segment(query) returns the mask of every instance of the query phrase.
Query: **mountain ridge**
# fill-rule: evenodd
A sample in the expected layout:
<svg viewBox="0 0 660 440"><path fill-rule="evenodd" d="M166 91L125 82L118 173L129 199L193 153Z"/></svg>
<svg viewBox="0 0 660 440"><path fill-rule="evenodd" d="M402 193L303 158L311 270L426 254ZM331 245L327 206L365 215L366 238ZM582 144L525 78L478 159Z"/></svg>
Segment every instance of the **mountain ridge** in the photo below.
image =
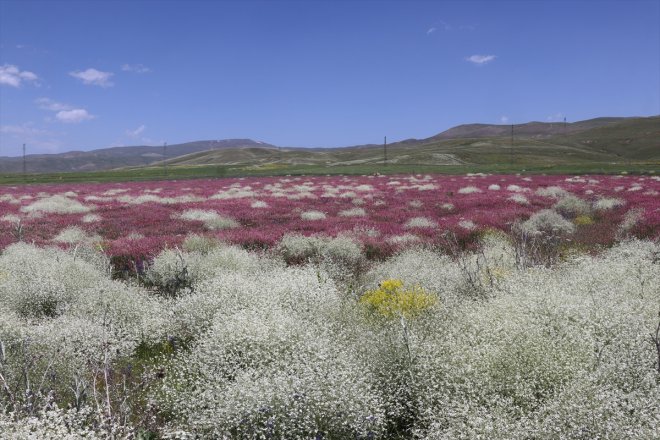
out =
<svg viewBox="0 0 660 440"><path fill-rule="evenodd" d="M585 161L660 160L660 116L646 117L603 117L570 123L534 121L513 125L513 145L511 145L511 125L474 123L459 125L427 138L419 139L411 138L387 144L391 162L419 161L437 164L498 162L515 149L517 154L536 158L542 162L573 160ZM26 155L27 172L31 173L105 170L117 168L147 167L166 163L174 165L231 164L263 164L270 163L293 164L305 163L322 164L373 163L383 160L383 144L368 144L329 148L282 147L250 139L224 139L186 142L166 146L166 157L163 146L142 146L110 147L87 151L68 151L63 153ZM17 173L22 171L22 157L0 157L0 172Z"/></svg>

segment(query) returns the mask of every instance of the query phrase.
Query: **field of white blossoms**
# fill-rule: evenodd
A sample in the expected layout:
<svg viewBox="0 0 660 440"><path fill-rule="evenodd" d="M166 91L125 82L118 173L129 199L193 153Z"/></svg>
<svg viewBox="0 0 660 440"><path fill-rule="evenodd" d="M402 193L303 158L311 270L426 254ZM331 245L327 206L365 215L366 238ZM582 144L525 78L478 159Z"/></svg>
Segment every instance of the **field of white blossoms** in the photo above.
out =
<svg viewBox="0 0 660 440"><path fill-rule="evenodd" d="M231 180L0 188L0 431L0 438L68 439L89 438L200 439L653 439L660 433L660 264L658 179L645 177L397 176L377 178L324 178Z"/></svg>

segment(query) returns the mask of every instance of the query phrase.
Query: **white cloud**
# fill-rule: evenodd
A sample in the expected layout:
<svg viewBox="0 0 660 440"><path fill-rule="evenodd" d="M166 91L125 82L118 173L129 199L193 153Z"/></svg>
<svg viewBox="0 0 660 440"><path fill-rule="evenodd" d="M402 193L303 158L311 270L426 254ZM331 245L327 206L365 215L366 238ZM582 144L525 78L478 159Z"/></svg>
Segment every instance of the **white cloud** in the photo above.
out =
<svg viewBox="0 0 660 440"><path fill-rule="evenodd" d="M31 123L27 123L20 125L6 125L0 126L0 133L9 134L17 136L33 136L47 133L45 131L33 127Z"/></svg>
<svg viewBox="0 0 660 440"><path fill-rule="evenodd" d="M143 124L134 130L126 130L126 135L133 138L137 138L139 136L145 131L146 127L144 124Z"/></svg>
<svg viewBox="0 0 660 440"><path fill-rule="evenodd" d="M65 104L54 101L48 98L39 98L35 101L40 109L45 110L55 111L70 110L71 108L70 106Z"/></svg>
<svg viewBox="0 0 660 440"><path fill-rule="evenodd" d="M40 109L55 112L55 118L59 121L65 123L77 123L95 118L95 116L89 113L86 109L78 108L74 108L73 106L52 100L48 98L38 98L35 102ZM53 121L49 118L46 118L47 121Z"/></svg>
<svg viewBox="0 0 660 440"><path fill-rule="evenodd" d="M507 124L509 121L509 117L505 115L504 115L500 117L500 122L503 124Z"/></svg>
<svg viewBox="0 0 660 440"><path fill-rule="evenodd" d="M442 21L440 21L440 23L442 27L445 31L451 31L453 29L452 25L446 22Z"/></svg>
<svg viewBox="0 0 660 440"><path fill-rule="evenodd" d="M20 125L6 125L0 126L0 133L7 136L0 137L4 144L0 146L0 150L11 155L18 155L21 151L16 147L25 142L28 148L28 153L49 152L56 152L62 145L60 138L63 133L53 132L35 127L31 121Z"/></svg>
<svg viewBox="0 0 660 440"><path fill-rule="evenodd" d="M449 32L454 30L454 26L451 25L451 24L444 21L440 20L437 25L432 27L427 30L427 35L429 35L439 30L439 29L445 31L445 32Z"/></svg>
<svg viewBox="0 0 660 440"><path fill-rule="evenodd" d="M23 82L30 82L34 83L38 80L38 76L32 72L28 71L21 71L17 66L8 64L4 64L3 66L0 66L0 84L7 85L14 87L20 87Z"/></svg>
<svg viewBox="0 0 660 440"><path fill-rule="evenodd" d="M132 139L132 143L139 142L143 145L163 145L163 141L158 142L148 137L143 136L147 126L143 124L133 130L129 130L131 129L125 131L125 135Z"/></svg>
<svg viewBox="0 0 660 440"><path fill-rule="evenodd" d="M63 110L56 113L55 117L60 121L64 123L78 123L87 120L93 119L95 116L90 114L84 109L73 109L69 110Z"/></svg>
<svg viewBox="0 0 660 440"><path fill-rule="evenodd" d="M97 70L93 68L90 68L84 71L76 71L68 73L73 77L82 80L84 84L91 85L97 85L101 87L110 87L115 84L109 80L114 74L110 72L104 72Z"/></svg>
<svg viewBox="0 0 660 440"><path fill-rule="evenodd" d="M484 65L494 60L497 57L494 55L480 55L476 54L466 58L466 60L476 65Z"/></svg>
<svg viewBox="0 0 660 440"><path fill-rule="evenodd" d="M150 68L141 64L124 64L121 66L121 70L127 72L132 72L140 74L152 72Z"/></svg>

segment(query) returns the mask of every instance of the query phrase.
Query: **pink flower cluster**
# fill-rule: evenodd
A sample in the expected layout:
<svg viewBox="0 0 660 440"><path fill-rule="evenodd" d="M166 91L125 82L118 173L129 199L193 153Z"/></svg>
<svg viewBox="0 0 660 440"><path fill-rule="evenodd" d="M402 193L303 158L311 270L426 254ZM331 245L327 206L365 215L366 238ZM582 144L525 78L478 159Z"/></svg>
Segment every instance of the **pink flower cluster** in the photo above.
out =
<svg viewBox="0 0 660 440"><path fill-rule="evenodd" d="M396 175L392 176L334 176L206 179L202 180L42 185L0 187L0 249L20 239L42 245L65 244L55 238L66 228L77 227L112 257L134 261L150 258L163 248L177 246L191 233L215 237L250 248L271 248L287 233L337 235L341 233L351 234L369 247L394 247L403 242L436 240L443 231L452 230L462 237L473 236L487 228L509 231L514 221L526 219L539 210L550 208L562 197L571 194L600 209L593 210L593 223L581 226L576 234L586 241L608 243L621 223L628 218L631 234L643 237L658 238L660 221L660 179L655 176L574 176L472 175L460 176L430 175ZM235 221L234 227L217 227L201 218L195 219L200 211Z"/></svg>

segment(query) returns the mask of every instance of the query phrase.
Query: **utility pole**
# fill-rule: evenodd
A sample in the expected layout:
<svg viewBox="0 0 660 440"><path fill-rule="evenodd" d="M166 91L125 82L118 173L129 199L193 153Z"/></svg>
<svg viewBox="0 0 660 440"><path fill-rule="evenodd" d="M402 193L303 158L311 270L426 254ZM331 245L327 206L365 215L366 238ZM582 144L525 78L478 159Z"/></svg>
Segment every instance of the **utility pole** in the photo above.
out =
<svg viewBox="0 0 660 440"><path fill-rule="evenodd" d="M22 147L23 157L23 178L25 181L26 177L26 144L24 143Z"/></svg>
<svg viewBox="0 0 660 440"><path fill-rule="evenodd" d="M563 126L564 130L564 135L566 135L567 131L567 126L566 117L565 116L563 122L564 122Z"/></svg>
<svg viewBox="0 0 660 440"><path fill-rule="evenodd" d="M167 142L164 142L163 147L163 159L164 173L166 177L168 175L167 162L166 163L167 157Z"/></svg>
<svg viewBox="0 0 660 440"><path fill-rule="evenodd" d="M510 165L513 165L513 156L514 158L513 152L514 132L514 126L512 123L511 127L510 142Z"/></svg>
<svg viewBox="0 0 660 440"><path fill-rule="evenodd" d="M384 165L387 165L387 138L385 135L384 139L384 143L383 147L384 151Z"/></svg>

